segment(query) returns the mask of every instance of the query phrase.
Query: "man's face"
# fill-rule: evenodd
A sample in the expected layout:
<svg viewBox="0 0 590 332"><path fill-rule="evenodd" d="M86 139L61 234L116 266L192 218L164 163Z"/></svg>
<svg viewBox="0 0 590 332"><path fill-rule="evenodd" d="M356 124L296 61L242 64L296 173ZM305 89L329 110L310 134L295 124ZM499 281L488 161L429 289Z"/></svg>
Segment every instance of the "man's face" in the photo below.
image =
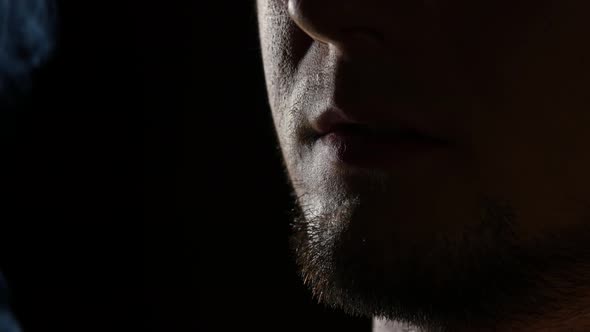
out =
<svg viewBox="0 0 590 332"><path fill-rule="evenodd" d="M269 100L287 171L296 195L300 214L295 223L293 241L303 276L318 299L356 314L403 320L423 325L450 328L467 319L473 327L509 318L523 321L578 304L574 295L590 289L590 151L590 92L590 1L521 0L470 1L320 0L258 0L258 18ZM435 143L399 144L394 133L401 127L421 133Z"/></svg>

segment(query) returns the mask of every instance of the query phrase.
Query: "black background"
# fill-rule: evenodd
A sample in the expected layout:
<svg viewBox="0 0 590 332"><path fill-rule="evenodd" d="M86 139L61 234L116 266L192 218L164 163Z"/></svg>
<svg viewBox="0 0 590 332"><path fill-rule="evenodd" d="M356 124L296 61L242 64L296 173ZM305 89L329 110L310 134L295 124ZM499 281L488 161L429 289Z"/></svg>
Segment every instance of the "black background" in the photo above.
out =
<svg viewBox="0 0 590 332"><path fill-rule="evenodd" d="M6 104L1 112L2 196L1 267L11 288L13 308L25 331L370 331L368 319L354 319L315 303L298 278L288 247L289 190L281 164L266 98L257 35L253 1L170 2L158 1L125 1L109 2L61 1L59 47L49 63L33 74L32 90L15 105Z"/></svg>

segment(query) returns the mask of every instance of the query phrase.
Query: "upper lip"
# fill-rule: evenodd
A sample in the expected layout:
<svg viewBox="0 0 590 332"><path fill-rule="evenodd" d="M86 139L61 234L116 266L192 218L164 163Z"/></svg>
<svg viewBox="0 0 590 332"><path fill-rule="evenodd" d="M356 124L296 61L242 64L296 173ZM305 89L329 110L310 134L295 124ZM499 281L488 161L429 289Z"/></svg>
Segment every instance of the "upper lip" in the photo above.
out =
<svg viewBox="0 0 590 332"><path fill-rule="evenodd" d="M315 137L318 138L334 132L353 131L357 133L373 135L381 135L389 137L397 136L410 137L429 140L435 142L445 143L447 141L429 132L422 126L410 122L409 120L400 118L392 119L387 119L387 121L364 121L353 119L337 108L331 108L324 111L311 121L311 125L315 133Z"/></svg>

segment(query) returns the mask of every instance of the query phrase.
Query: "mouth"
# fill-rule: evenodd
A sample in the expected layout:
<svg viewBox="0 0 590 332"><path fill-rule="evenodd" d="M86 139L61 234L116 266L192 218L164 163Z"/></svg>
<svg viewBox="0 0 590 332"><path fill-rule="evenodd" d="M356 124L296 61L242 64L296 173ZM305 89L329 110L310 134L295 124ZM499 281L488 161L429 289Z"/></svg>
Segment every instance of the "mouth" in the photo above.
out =
<svg viewBox="0 0 590 332"><path fill-rule="evenodd" d="M447 141L429 136L412 129L401 129L373 128L359 124L348 123L335 125L328 131L317 135L317 141L328 153L329 159L341 166L353 166L363 168L385 168L389 169L403 165L448 146Z"/></svg>
<svg viewBox="0 0 590 332"><path fill-rule="evenodd" d="M416 130L407 128L379 128L353 123L346 123L332 126L327 132L317 134L316 138L320 139L326 136L330 135L354 138L374 141L378 142L381 141L385 142L412 141L437 144L436 143L442 144L446 141L439 139L421 133Z"/></svg>

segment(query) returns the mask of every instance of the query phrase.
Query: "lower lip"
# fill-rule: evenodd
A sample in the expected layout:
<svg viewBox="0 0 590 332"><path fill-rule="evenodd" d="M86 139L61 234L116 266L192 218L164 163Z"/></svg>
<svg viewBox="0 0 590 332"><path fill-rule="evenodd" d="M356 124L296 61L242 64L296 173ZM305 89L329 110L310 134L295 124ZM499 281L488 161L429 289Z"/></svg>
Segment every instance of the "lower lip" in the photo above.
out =
<svg viewBox="0 0 590 332"><path fill-rule="evenodd" d="M338 132L333 132L319 138L319 142L328 149L333 161L339 164L365 168L389 168L401 165L421 158L445 147L445 143L432 140L428 140L388 138L377 138L364 135L353 134Z"/></svg>

